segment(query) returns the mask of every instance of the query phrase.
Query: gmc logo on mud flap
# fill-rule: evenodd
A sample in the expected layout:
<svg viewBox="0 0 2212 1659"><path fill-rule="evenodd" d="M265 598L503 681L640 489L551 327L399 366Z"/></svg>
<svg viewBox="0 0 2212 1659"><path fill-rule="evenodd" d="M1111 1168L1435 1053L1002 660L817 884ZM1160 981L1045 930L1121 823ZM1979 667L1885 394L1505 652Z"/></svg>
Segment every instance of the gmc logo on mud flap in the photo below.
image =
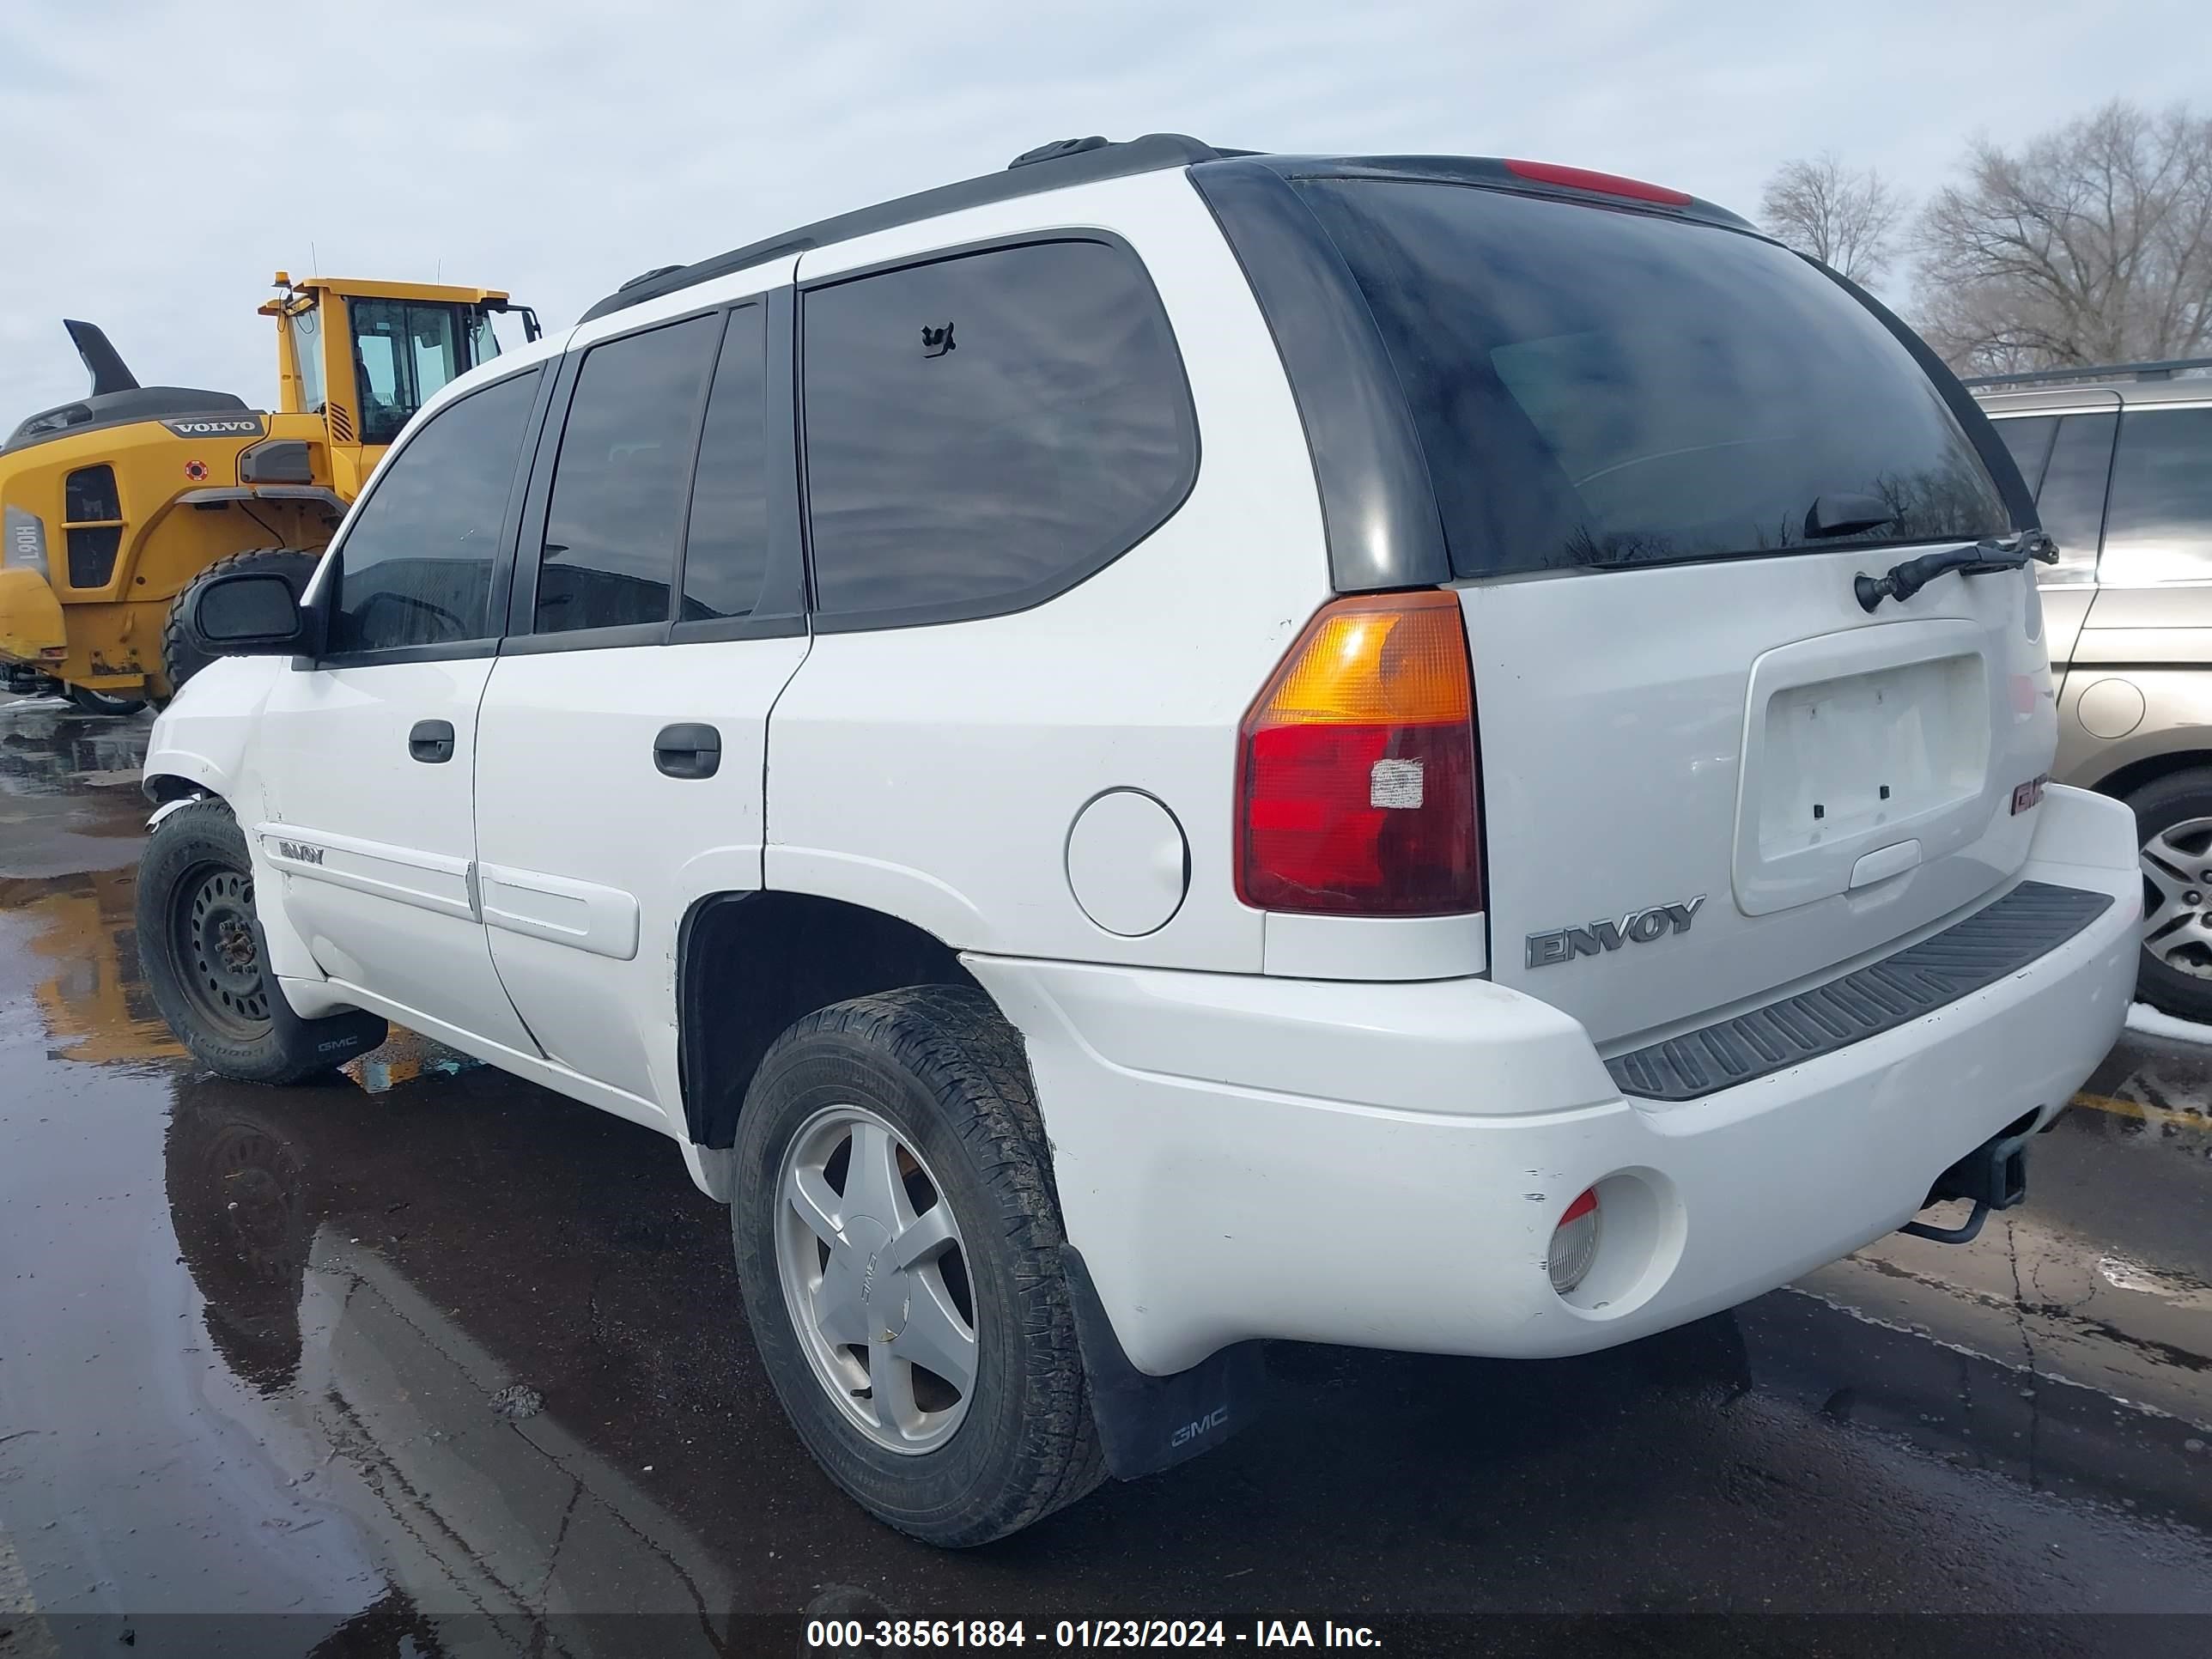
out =
<svg viewBox="0 0 2212 1659"><path fill-rule="evenodd" d="M1229 1416L1229 1407L1225 1405L1216 1408L1203 1418L1182 1425L1173 1431L1170 1440L1171 1448L1181 1448L1209 1433L1226 1422Z"/></svg>
<svg viewBox="0 0 2212 1659"><path fill-rule="evenodd" d="M1617 921L1607 920L1594 921L1587 926L1528 934L1526 939L1526 964L1530 969L1568 961L1575 957L1614 951L1625 943L1648 943L1673 933L1686 933L1706 897L1702 894L1684 903L1664 904L1627 913Z"/></svg>
<svg viewBox="0 0 2212 1659"><path fill-rule="evenodd" d="M325 849L316 847L294 842L279 840L276 843L276 851L280 857L297 862L319 866L324 863Z"/></svg>

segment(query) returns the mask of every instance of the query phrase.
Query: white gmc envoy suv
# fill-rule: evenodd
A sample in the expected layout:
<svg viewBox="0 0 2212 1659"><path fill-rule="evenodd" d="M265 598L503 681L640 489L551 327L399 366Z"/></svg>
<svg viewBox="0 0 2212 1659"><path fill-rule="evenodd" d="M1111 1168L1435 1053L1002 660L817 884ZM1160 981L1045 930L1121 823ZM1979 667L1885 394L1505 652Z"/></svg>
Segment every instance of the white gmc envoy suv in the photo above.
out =
<svg viewBox="0 0 2212 1659"><path fill-rule="evenodd" d="M164 1012L202 1062L239 1079L294 1080L380 1042L389 1019L673 1138L700 1188L729 1204L747 1321L783 1405L829 1474L877 1516L936 1544L975 1544L1218 1443L1252 1411L1261 1338L1504 1357L1563 1355L1624 1342L1740 1303L1900 1226L1958 1237L2022 1195L2025 1151L2116 1037L2135 971L2142 886L2126 807L2045 783L2057 726L2033 560L2051 553L2017 468L1983 413L1906 327L1850 284L1704 201L1632 179L1516 160L1255 155L1159 135L1047 145L1007 168L631 282L565 332L466 375L427 402L353 508L304 594L266 571L210 574L184 622L214 661L157 721L145 781L159 808L140 883L139 947Z"/></svg>

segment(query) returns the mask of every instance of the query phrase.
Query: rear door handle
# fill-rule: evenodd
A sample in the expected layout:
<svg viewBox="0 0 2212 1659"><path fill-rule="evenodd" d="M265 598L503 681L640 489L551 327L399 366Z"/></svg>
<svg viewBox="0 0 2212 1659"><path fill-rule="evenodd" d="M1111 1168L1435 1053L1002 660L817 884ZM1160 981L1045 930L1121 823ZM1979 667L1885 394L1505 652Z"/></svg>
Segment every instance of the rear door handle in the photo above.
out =
<svg viewBox="0 0 2212 1659"><path fill-rule="evenodd" d="M451 722L441 720L427 720L415 723L409 734L409 750L411 759L426 763L441 763L452 760L455 750L455 731Z"/></svg>
<svg viewBox="0 0 2212 1659"><path fill-rule="evenodd" d="M656 769L667 776L682 779L704 779L716 775L721 757L720 732L709 724L682 723L665 726L654 738L653 756Z"/></svg>

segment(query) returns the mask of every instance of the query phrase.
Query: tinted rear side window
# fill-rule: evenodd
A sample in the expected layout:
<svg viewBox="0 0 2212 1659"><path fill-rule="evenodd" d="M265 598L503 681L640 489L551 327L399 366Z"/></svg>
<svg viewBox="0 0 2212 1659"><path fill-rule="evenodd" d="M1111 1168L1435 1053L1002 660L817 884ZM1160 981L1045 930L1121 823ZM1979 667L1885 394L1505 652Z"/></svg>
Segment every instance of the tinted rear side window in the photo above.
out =
<svg viewBox="0 0 2212 1659"><path fill-rule="evenodd" d="M2106 523L2101 580L2119 585L2212 579L2212 408L2135 409L2127 410L2121 421Z"/></svg>
<svg viewBox="0 0 2212 1659"><path fill-rule="evenodd" d="M709 314L594 346L584 358L562 438L548 511L536 601L535 631L547 633L667 621L684 483L692 465L699 400L712 364L723 319Z"/></svg>
<svg viewBox="0 0 2212 1659"><path fill-rule="evenodd" d="M1994 422L1995 428L2011 454L2031 495L2039 490L2058 420L2055 416L2003 419Z"/></svg>
<svg viewBox="0 0 2212 1659"><path fill-rule="evenodd" d="M1305 198L1343 252L1372 308L1420 431L1455 571L1463 577L1575 566L1620 566L1771 553L1800 547L1982 538L2010 529L1998 490L1939 392L1883 323L1809 264L1757 238L1631 213L1431 181L1306 181ZM1808 541L1808 513L1819 496L1877 496L1893 521L1850 537Z"/></svg>
<svg viewBox="0 0 2212 1659"><path fill-rule="evenodd" d="M1194 422L1176 344L1151 282L1133 253L1104 242L1071 240L1000 248L873 275L808 294L805 300L803 356L807 487L817 608L823 613L888 624L1018 610L1084 578L1149 534L1180 504L1195 473Z"/></svg>
<svg viewBox="0 0 2212 1659"><path fill-rule="evenodd" d="M683 571L682 621L732 618L749 615L758 603L766 570L769 519L764 372L764 310L756 304L736 310L729 320L708 404L694 481ZM787 375L779 388L787 406L790 392Z"/></svg>
<svg viewBox="0 0 2212 1659"><path fill-rule="evenodd" d="M391 459L355 516L341 547L342 582L331 626L330 650L333 654L480 640L492 635L486 613L493 566L498 554L507 503L540 373L534 369L465 396L434 414Z"/></svg>
<svg viewBox="0 0 2212 1659"><path fill-rule="evenodd" d="M2060 561L2039 571L2039 580L2047 585L2077 585L2097 580L2099 547L2117 416L2112 412L2069 416L2059 420L2038 493L2038 514L2042 525L2059 546Z"/></svg>

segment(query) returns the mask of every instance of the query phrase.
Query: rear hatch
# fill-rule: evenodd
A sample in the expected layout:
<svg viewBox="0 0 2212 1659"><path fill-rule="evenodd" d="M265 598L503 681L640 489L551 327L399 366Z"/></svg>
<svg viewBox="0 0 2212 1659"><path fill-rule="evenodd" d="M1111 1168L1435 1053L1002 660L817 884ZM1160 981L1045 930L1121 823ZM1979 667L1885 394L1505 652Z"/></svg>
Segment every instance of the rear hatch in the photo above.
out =
<svg viewBox="0 0 2212 1659"><path fill-rule="evenodd" d="M1299 190L1358 278L1410 404L1459 583L1475 684L1492 974L1577 1016L1607 1051L1696 1026L1875 956L1992 894L2025 860L2034 814L2014 810L2015 789L2047 770L2057 731L2033 580L2027 572L1941 576L1911 599L1863 610L1853 584L1911 556L2012 531L1998 485L1951 403L1883 319L1821 270L1754 235L1652 212L1449 182L1365 178L1304 179Z"/></svg>

